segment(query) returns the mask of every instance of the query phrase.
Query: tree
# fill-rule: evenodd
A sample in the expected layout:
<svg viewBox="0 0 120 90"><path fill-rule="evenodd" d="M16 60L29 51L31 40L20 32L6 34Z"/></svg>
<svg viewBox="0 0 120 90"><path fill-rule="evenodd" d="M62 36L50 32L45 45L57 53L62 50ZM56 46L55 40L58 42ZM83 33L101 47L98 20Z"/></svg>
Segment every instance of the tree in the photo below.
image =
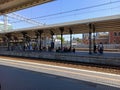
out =
<svg viewBox="0 0 120 90"><path fill-rule="evenodd" d="M56 35L56 39L61 40L61 35ZM65 42L65 40L62 36L62 42Z"/></svg>
<svg viewBox="0 0 120 90"><path fill-rule="evenodd" d="M75 40L79 43L81 43L83 41L79 38L73 38L73 40Z"/></svg>

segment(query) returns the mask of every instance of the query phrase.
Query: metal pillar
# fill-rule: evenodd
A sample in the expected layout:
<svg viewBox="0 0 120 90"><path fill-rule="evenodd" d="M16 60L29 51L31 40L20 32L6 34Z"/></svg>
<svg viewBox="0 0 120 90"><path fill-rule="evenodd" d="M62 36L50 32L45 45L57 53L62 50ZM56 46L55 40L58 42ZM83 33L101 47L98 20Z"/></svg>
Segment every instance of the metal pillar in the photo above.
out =
<svg viewBox="0 0 120 90"><path fill-rule="evenodd" d="M95 25L93 23L92 27L93 25L93 49L94 47L93 52L96 53L96 48L95 35Z"/></svg>
<svg viewBox="0 0 120 90"><path fill-rule="evenodd" d="M39 49L41 52L42 48L42 39L41 41L42 37L43 30L38 30L40 40L40 44Z"/></svg>
<svg viewBox="0 0 120 90"><path fill-rule="evenodd" d="M61 34L61 50L63 47L63 34L64 28L62 26L60 29L59 27Z"/></svg>
<svg viewBox="0 0 120 90"><path fill-rule="evenodd" d="M39 35L38 31L35 31L36 38L37 46L37 50L39 50Z"/></svg>
<svg viewBox="0 0 120 90"><path fill-rule="evenodd" d="M54 33L51 29L50 31L52 42L54 41L53 34L54 36Z"/></svg>
<svg viewBox="0 0 120 90"><path fill-rule="evenodd" d="M25 51L25 47L26 39L26 34L28 33L24 32L21 32L23 36L23 43L24 47L23 45L23 51Z"/></svg>
<svg viewBox="0 0 120 90"><path fill-rule="evenodd" d="M55 49L54 48L54 36L53 38L54 32L51 30L50 29L51 35L51 40L52 38L51 45L51 50Z"/></svg>
<svg viewBox="0 0 120 90"><path fill-rule="evenodd" d="M91 36L92 32L92 24L90 22L89 27L89 54L92 54L92 42L91 38L92 34Z"/></svg>
<svg viewBox="0 0 120 90"><path fill-rule="evenodd" d="M7 50L10 51L10 43L11 35L9 34L4 35L6 36L7 40Z"/></svg>
<svg viewBox="0 0 120 90"><path fill-rule="evenodd" d="M72 48L72 35L73 33L71 28L69 29L70 35L70 52Z"/></svg>

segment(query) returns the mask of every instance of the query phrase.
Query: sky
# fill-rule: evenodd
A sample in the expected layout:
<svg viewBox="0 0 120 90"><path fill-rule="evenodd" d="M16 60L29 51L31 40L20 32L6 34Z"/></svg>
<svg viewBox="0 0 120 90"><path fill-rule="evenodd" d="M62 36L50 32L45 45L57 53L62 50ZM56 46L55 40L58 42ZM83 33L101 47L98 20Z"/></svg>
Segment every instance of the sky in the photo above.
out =
<svg viewBox="0 0 120 90"><path fill-rule="evenodd" d="M55 0L55 1L47 3L41 5L35 6L31 8L26 9L15 12L15 13L31 19L39 22L45 25L60 23L68 22L72 21L88 19L89 18L93 18L107 16L115 15L120 14L120 8L119 10L120 4L120 0ZM14 30L15 29L30 27L35 26L34 24L30 24L26 22L15 19L8 17L8 23L12 24ZM4 20L3 19L2 15L0 18L0 21Z"/></svg>
<svg viewBox="0 0 120 90"><path fill-rule="evenodd" d="M31 8L26 9L15 12L15 13L26 17L31 18L36 21L40 22L40 23L48 25L49 24L53 24L67 22L78 20L82 20L85 19L98 17L107 16L113 15L120 14L120 8L119 10L120 4L120 0L55 0L55 1L40 5L36 6L35 6ZM33 26L33 25L22 21L16 20L18 19L13 19L9 17L8 23L11 23L13 25L14 29L28 27Z"/></svg>

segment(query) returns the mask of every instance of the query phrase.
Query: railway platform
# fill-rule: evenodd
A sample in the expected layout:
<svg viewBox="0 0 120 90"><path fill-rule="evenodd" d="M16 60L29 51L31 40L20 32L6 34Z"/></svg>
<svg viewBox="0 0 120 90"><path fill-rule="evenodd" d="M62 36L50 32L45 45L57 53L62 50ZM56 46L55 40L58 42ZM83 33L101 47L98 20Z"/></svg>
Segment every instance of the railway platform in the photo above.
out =
<svg viewBox="0 0 120 90"><path fill-rule="evenodd" d="M74 52L67 53L61 52L63 53L49 52L43 52L37 51L39 52L29 51L24 51L26 52L21 51L17 52L19 51L0 51L0 55L10 56L21 57L35 58L46 59L56 60L67 61L80 62L87 63L100 64L111 65L116 66L120 66L120 53L118 52L105 52L102 54L93 54L89 55L89 53L85 51L78 52L72 53Z"/></svg>
<svg viewBox="0 0 120 90"><path fill-rule="evenodd" d="M120 75L116 74L104 73L102 72L92 71L80 69L71 68L45 64L38 63L26 61L16 60L2 58L0 58L0 81L2 90L41 90L54 90L52 89L59 90L98 90L119 90L120 88Z"/></svg>

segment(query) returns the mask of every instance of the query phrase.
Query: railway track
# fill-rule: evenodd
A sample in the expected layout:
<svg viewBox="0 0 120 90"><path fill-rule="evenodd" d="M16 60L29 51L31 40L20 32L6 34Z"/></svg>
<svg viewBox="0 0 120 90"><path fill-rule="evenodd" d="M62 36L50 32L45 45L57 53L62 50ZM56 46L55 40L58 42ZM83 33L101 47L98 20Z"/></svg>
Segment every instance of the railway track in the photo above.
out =
<svg viewBox="0 0 120 90"><path fill-rule="evenodd" d="M96 64L82 63L78 62L80 63L76 62L70 62L66 61L54 60L48 60L40 59L26 58L16 57L4 56L0 56L0 58L8 59L17 60L19 61L20 60L24 61L33 62L47 64L60 66L69 67L81 69L92 70L92 71L105 72L109 73L118 74L120 75L120 67L118 66L114 66L106 65Z"/></svg>

